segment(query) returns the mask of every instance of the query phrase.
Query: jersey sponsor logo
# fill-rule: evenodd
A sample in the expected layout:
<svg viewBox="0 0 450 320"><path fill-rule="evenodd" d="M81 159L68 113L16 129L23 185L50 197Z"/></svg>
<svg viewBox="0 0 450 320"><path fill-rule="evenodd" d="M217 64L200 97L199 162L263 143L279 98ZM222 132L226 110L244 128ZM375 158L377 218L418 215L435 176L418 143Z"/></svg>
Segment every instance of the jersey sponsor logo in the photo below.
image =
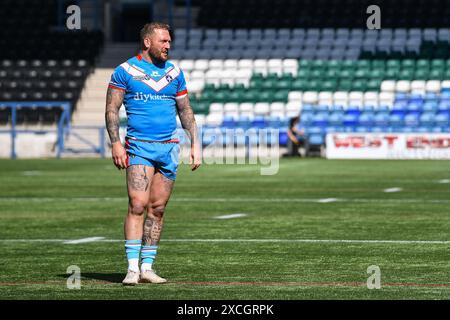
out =
<svg viewBox="0 0 450 320"><path fill-rule="evenodd" d="M146 94L142 92L135 92L137 93L133 96L133 100L146 102L150 100L151 101L155 101L172 100L173 97L166 95L164 95Z"/></svg>

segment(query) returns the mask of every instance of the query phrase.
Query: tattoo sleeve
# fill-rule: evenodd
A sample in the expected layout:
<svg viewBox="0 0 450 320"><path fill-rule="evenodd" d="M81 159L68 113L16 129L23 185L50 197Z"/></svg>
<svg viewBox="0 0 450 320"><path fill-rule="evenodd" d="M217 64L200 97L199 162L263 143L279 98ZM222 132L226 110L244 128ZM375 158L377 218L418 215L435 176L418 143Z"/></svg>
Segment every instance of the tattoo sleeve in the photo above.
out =
<svg viewBox="0 0 450 320"><path fill-rule="evenodd" d="M191 144L194 144L198 142L198 131L193 111L191 107L188 95L185 96L177 100L177 109L181 124L184 129L188 131L191 139Z"/></svg>
<svg viewBox="0 0 450 320"><path fill-rule="evenodd" d="M119 116L119 110L123 102L124 95L125 91L108 87L106 99L106 104L105 117L106 127L112 144L113 143L120 141L119 132L120 121Z"/></svg>

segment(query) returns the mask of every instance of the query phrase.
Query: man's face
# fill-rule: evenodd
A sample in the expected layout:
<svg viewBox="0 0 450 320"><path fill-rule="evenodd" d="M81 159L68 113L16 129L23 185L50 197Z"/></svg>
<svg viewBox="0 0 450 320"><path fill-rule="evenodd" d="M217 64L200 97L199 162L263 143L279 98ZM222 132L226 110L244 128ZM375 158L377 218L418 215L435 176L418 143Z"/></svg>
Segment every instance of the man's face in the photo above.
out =
<svg viewBox="0 0 450 320"><path fill-rule="evenodd" d="M156 29L154 33L148 38L149 44L149 55L155 60L164 62L168 60L168 55L170 47L171 39L170 35L168 31L164 29Z"/></svg>

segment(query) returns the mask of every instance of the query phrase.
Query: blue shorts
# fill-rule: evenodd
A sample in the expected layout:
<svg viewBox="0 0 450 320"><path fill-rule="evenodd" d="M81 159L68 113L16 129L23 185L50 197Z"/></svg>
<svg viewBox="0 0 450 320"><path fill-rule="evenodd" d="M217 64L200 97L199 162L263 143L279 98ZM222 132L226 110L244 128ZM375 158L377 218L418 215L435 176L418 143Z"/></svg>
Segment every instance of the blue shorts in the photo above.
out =
<svg viewBox="0 0 450 320"><path fill-rule="evenodd" d="M126 139L125 147L126 147L128 157L127 166L136 165L144 165L153 167L160 172L166 177L171 180L176 180L176 174L179 162L179 158L180 148L178 143L174 142L147 142L130 139Z"/></svg>

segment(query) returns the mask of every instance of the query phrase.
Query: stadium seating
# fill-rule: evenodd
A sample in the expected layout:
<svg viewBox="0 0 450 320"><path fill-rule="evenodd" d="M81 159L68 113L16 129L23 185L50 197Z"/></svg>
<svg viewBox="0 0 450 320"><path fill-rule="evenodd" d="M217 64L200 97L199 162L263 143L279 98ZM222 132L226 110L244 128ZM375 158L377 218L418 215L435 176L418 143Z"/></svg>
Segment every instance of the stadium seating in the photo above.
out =
<svg viewBox="0 0 450 320"><path fill-rule="evenodd" d="M38 103L42 103L54 101L67 101L72 103L72 112L80 95L86 78L93 68L103 44L103 32L79 30L73 31L55 29L56 23L57 1L53 0L41 2L25 0L5 0L0 2L0 106L0 125L10 123L11 112L8 106L8 102L15 101L32 101ZM18 109L17 124L54 123L62 111L54 108L24 108Z"/></svg>
<svg viewBox="0 0 450 320"><path fill-rule="evenodd" d="M216 1L199 1L200 13L197 21L199 25L209 28L293 28L300 27L312 29L311 33L316 33L315 28L353 28L365 26L367 17L366 10L369 6L375 4L382 8L382 28L415 28L442 27L450 25L449 15L450 9L445 0L325 0L306 0L302 1L290 0L250 0L246 1L234 0L218 0Z"/></svg>
<svg viewBox="0 0 450 320"><path fill-rule="evenodd" d="M189 31L175 32L174 57L183 57L175 60L185 72L195 111L200 122L210 128L281 128L280 137L284 136L289 118L301 114L300 126L305 130L311 146L325 144L325 134L331 132L448 132L448 116L446 92L450 91L450 58L448 51L450 29L436 29L428 28L367 30L363 29L329 28L317 29L269 29L194 29ZM277 48L269 47L276 42ZM289 56L290 50L297 52ZM176 44L181 39L181 45ZM199 54L205 51L209 54Z"/></svg>

